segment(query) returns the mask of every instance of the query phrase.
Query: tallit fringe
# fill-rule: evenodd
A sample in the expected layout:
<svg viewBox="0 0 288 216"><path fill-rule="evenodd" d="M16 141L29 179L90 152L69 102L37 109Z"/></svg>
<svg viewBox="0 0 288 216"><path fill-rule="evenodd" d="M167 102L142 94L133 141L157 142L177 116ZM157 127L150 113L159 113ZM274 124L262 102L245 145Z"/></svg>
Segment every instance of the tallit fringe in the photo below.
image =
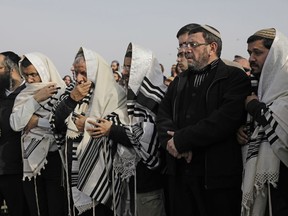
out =
<svg viewBox="0 0 288 216"><path fill-rule="evenodd" d="M76 207L79 213L78 214L80 215L85 212L91 209L92 207L93 209L96 205L97 204L89 203L91 204L81 205L83 206L78 206Z"/></svg>
<svg viewBox="0 0 288 216"><path fill-rule="evenodd" d="M270 174L266 173L264 174L256 174L255 181L256 181L254 185L255 190L250 191L249 193L243 194L243 197L241 211L241 216L255 216L251 214L253 213L253 209L250 208L253 207L254 202L257 196L261 196L264 197L268 196L267 191L264 189L268 189L267 188L266 182L267 183L269 188L271 184L275 189L277 186L277 184L279 173L274 174ZM254 215L257 216L259 215Z"/></svg>
<svg viewBox="0 0 288 216"><path fill-rule="evenodd" d="M33 179L31 178L35 178L39 175L41 175L41 171L44 170L45 170L45 165L48 164L48 160L47 162L46 158L42 167L39 166L35 171L34 170L32 174L27 174L23 173L23 176L22 181L25 181L27 179L30 181Z"/></svg>

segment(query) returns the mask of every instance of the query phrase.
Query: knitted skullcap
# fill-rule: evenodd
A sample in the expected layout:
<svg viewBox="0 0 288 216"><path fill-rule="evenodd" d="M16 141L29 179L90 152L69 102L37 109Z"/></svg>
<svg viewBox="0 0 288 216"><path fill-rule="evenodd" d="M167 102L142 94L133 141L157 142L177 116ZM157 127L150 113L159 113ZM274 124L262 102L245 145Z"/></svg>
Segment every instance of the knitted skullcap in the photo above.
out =
<svg viewBox="0 0 288 216"><path fill-rule="evenodd" d="M255 33L254 34L254 35L259 36L265 38L274 40L276 34L276 30L273 28L267 28L269 29L264 29L260 30Z"/></svg>
<svg viewBox="0 0 288 216"><path fill-rule="evenodd" d="M220 32L216 29L210 26L205 24L206 25L201 25L202 29L203 28L217 37L221 39L221 37Z"/></svg>

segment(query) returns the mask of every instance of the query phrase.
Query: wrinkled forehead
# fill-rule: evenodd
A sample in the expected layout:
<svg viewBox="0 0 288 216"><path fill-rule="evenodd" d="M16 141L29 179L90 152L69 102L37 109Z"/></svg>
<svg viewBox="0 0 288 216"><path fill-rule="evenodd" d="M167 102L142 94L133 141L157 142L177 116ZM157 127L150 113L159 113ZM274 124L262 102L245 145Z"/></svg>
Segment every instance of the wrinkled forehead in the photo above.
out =
<svg viewBox="0 0 288 216"><path fill-rule="evenodd" d="M76 72L80 70L81 71L86 70L86 63L84 59L85 58L80 58L82 59L77 59L74 63L73 65L74 69Z"/></svg>

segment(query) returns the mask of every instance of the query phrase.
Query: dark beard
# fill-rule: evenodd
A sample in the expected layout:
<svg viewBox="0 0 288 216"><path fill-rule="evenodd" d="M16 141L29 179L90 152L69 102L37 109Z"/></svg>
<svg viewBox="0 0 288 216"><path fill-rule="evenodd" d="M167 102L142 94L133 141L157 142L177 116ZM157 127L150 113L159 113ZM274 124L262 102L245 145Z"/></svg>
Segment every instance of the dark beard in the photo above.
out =
<svg viewBox="0 0 288 216"><path fill-rule="evenodd" d="M6 89L9 89L10 87L10 72L8 71L4 73L5 74L0 75L0 95L2 98L5 94Z"/></svg>

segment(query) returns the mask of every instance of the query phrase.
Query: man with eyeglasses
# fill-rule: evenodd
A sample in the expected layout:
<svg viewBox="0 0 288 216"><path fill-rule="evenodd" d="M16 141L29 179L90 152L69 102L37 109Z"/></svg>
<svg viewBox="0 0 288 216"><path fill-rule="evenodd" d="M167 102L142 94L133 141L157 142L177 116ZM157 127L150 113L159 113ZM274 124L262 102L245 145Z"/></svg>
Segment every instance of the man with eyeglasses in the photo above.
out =
<svg viewBox="0 0 288 216"><path fill-rule="evenodd" d="M249 61L245 58L239 55L235 55L234 58L234 60L232 61L239 63L243 68L245 72L248 76L250 76L250 72L251 70Z"/></svg>
<svg viewBox="0 0 288 216"><path fill-rule="evenodd" d="M237 147L236 131L244 120L244 101L250 90L250 83L248 77L239 68L227 65L220 59L222 43L219 31L209 25L202 25L190 30L186 43L181 46L185 48L185 55L188 61L188 69L176 77L170 86L160 106L157 118L157 125L160 142L166 150L168 173L170 177L170 199L171 215L189 216L193 215L210 216L223 216L240 215L241 199L241 186L242 164L241 148Z"/></svg>
<svg viewBox="0 0 288 216"><path fill-rule="evenodd" d="M23 166L21 154L21 133L13 131L10 126L9 119L14 103L16 97L25 87L25 81L20 75L18 63L20 59L18 55L10 51L0 53L0 190L1 198L5 199L6 203L8 207L9 215L14 216L30 215L24 210L26 205L24 200L23 181L22 183L23 171L22 166Z"/></svg>
<svg viewBox="0 0 288 216"><path fill-rule="evenodd" d="M49 121L52 108L60 96L64 91L66 86L54 65L49 58L42 54L37 52L25 54L20 62L20 69L22 74L26 80L26 86L16 98L10 118L10 124L13 131L22 131L21 141L23 168L23 180L24 192L31 216L38 215L45 215L49 216L56 215L60 216L65 215L65 198L64 188L62 184L62 164L54 136L51 130Z"/></svg>
<svg viewBox="0 0 288 216"><path fill-rule="evenodd" d="M188 32L194 28L199 26L200 25L195 23L191 23L184 26L177 32L176 36L178 40L179 47L177 49L178 51L177 55L177 59L176 59L179 66L182 72L188 69L188 64L187 60L185 56L185 52L184 47L188 38Z"/></svg>

